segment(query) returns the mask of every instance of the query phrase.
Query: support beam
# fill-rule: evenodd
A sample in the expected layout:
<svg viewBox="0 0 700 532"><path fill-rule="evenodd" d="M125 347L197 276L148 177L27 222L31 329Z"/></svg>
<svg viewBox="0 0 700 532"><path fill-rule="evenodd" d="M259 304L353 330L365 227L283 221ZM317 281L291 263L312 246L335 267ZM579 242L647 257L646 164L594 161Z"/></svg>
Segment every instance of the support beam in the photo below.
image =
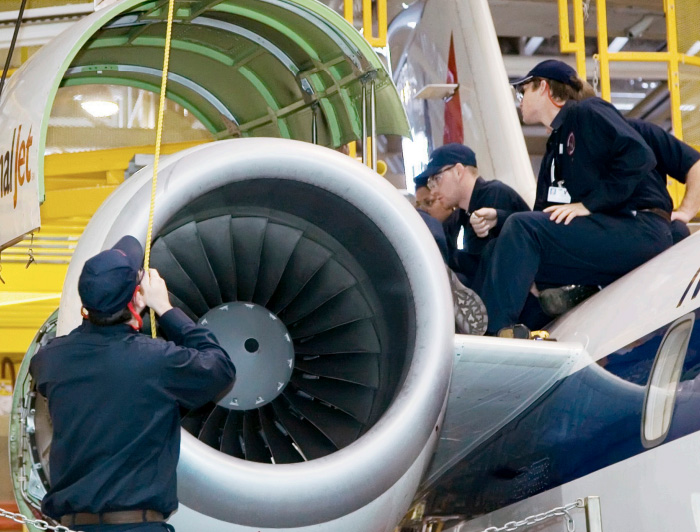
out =
<svg viewBox="0 0 700 532"><path fill-rule="evenodd" d="M110 185L97 187L55 190L47 190L45 203L41 207L41 215L44 224L51 219L59 219L77 217L91 217L108 196L117 188L117 185ZM121 173L123 179L123 170Z"/></svg>

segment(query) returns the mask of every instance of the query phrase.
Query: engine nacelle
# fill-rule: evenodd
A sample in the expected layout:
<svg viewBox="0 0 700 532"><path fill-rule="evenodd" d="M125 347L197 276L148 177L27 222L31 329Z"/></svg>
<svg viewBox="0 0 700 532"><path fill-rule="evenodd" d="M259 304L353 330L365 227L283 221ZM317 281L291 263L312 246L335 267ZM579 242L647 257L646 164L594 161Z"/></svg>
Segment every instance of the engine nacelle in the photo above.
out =
<svg viewBox="0 0 700 532"><path fill-rule="evenodd" d="M432 237L409 203L390 185L365 166L334 151L301 142L262 138L222 141L193 148L167 159L159 170L151 263L166 279L173 303L214 331L238 367L237 383L224 399L183 415L183 436L177 482L181 509L171 520L179 532L265 530L391 531L406 511L432 455L444 412L452 365L454 331L451 298L444 267ZM98 210L81 238L68 271L58 316L57 334L66 334L81 322L77 280L85 260L129 233L146 241L152 170L149 166L125 182ZM49 480L47 465L50 429L42 399L34 397L27 369L35 344L22 365L13 414L13 431L20 434L11 454L16 477L22 454L33 490L15 485L20 506L35 506Z"/></svg>

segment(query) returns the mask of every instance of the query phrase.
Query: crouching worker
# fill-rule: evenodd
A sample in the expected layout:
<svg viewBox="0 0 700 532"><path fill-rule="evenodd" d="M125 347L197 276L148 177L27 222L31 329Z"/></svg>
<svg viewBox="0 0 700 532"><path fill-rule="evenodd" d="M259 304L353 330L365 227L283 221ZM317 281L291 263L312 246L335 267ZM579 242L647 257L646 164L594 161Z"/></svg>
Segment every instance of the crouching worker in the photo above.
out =
<svg viewBox="0 0 700 532"><path fill-rule="evenodd" d="M468 147L457 143L451 143L434 150L427 168L416 179L424 178L433 195L445 208L456 209L458 223L464 232L464 249L451 248L449 264L454 271L462 275L467 286L472 286L481 262L487 244L498 236L505 221L512 213L530 210L527 204L515 190L498 180L487 181L479 175L475 152Z"/></svg>
<svg viewBox="0 0 700 532"><path fill-rule="evenodd" d="M211 332L196 325L180 310L171 306L165 282L156 270L142 271L143 249L135 238L126 235L112 248L98 254L86 262L79 279L78 288L84 310L84 322L68 335L56 338L40 349L31 361L30 372L41 395L47 398L53 433L49 462L51 486L42 502L42 511L68 528L88 532L149 532L173 530L164 520L177 509L176 473L180 444L180 406L192 409L209 402L231 387L235 374L234 366ZM140 333L141 313L148 306L158 315L160 328L169 340L153 339Z"/></svg>

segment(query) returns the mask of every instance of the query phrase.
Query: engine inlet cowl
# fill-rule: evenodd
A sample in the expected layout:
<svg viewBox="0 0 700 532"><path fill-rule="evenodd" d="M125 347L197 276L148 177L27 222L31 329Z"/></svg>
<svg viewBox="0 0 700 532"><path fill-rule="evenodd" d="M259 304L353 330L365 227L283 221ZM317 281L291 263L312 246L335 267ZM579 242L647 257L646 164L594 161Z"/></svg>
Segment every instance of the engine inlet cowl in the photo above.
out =
<svg viewBox="0 0 700 532"><path fill-rule="evenodd" d="M214 143L178 153L159 170L151 264L166 279L173 303L196 321L212 328L238 367L237 382L224 398L194 411L184 412L178 491L181 504L224 525L298 530L340 520L348 527L333 530L359 530L363 509L389 492L392 500L376 530L391 530L409 504L436 442L436 427L443 413L451 369L454 335L451 299L442 261L431 236L409 203L390 185L365 166L337 152L300 142L275 139L241 139ZM75 286L84 261L128 233L144 241L148 218L151 170L149 166L129 179L99 208L82 237L68 271L58 319L58 334L64 334L77 325L80 304Z"/></svg>

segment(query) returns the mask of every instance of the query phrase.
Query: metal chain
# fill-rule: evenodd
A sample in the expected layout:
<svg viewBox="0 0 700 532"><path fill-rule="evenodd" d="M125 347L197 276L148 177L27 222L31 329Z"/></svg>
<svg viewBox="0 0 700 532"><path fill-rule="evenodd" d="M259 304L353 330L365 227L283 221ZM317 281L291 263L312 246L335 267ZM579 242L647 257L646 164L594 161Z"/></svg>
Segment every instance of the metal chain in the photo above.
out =
<svg viewBox="0 0 700 532"><path fill-rule="evenodd" d="M583 6L584 17L584 21L587 22L589 17L590 11L590 6L591 0L586 0Z"/></svg>
<svg viewBox="0 0 700 532"><path fill-rule="evenodd" d="M594 73L593 80L593 88L596 95L600 94L599 93L598 89L599 81L599 74L600 62L598 54L594 54L593 58L595 63Z"/></svg>
<svg viewBox="0 0 700 532"><path fill-rule="evenodd" d="M32 232L31 235L31 240L30 245L28 249L28 261L25 268L26 270L35 260L33 250L34 236L34 232Z"/></svg>
<svg viewBox="0 0 700 532"><path fill-rule="evenodd" d="M514 531L522 527L527 527L548 519L560 516L566 516L567 532L575 532L575 523L569 512L576 508L583 508L585 505L583 499L577 499L576 502L560 507L554 508L546 512L529 516L520 521L512 521L507 523L501 527L488 527L481 532L507 532Z"/></svg>
<svg viewBox="0 0 700 532"><path fill-rule="evenodd" d="M18 513L13 513L0 508L0 516L10 519L23 525L31 525L40 530L51 530L57 532L75 532L67 527L60 525L52 526L45 520L29 518L22 514Z"/></svg>

